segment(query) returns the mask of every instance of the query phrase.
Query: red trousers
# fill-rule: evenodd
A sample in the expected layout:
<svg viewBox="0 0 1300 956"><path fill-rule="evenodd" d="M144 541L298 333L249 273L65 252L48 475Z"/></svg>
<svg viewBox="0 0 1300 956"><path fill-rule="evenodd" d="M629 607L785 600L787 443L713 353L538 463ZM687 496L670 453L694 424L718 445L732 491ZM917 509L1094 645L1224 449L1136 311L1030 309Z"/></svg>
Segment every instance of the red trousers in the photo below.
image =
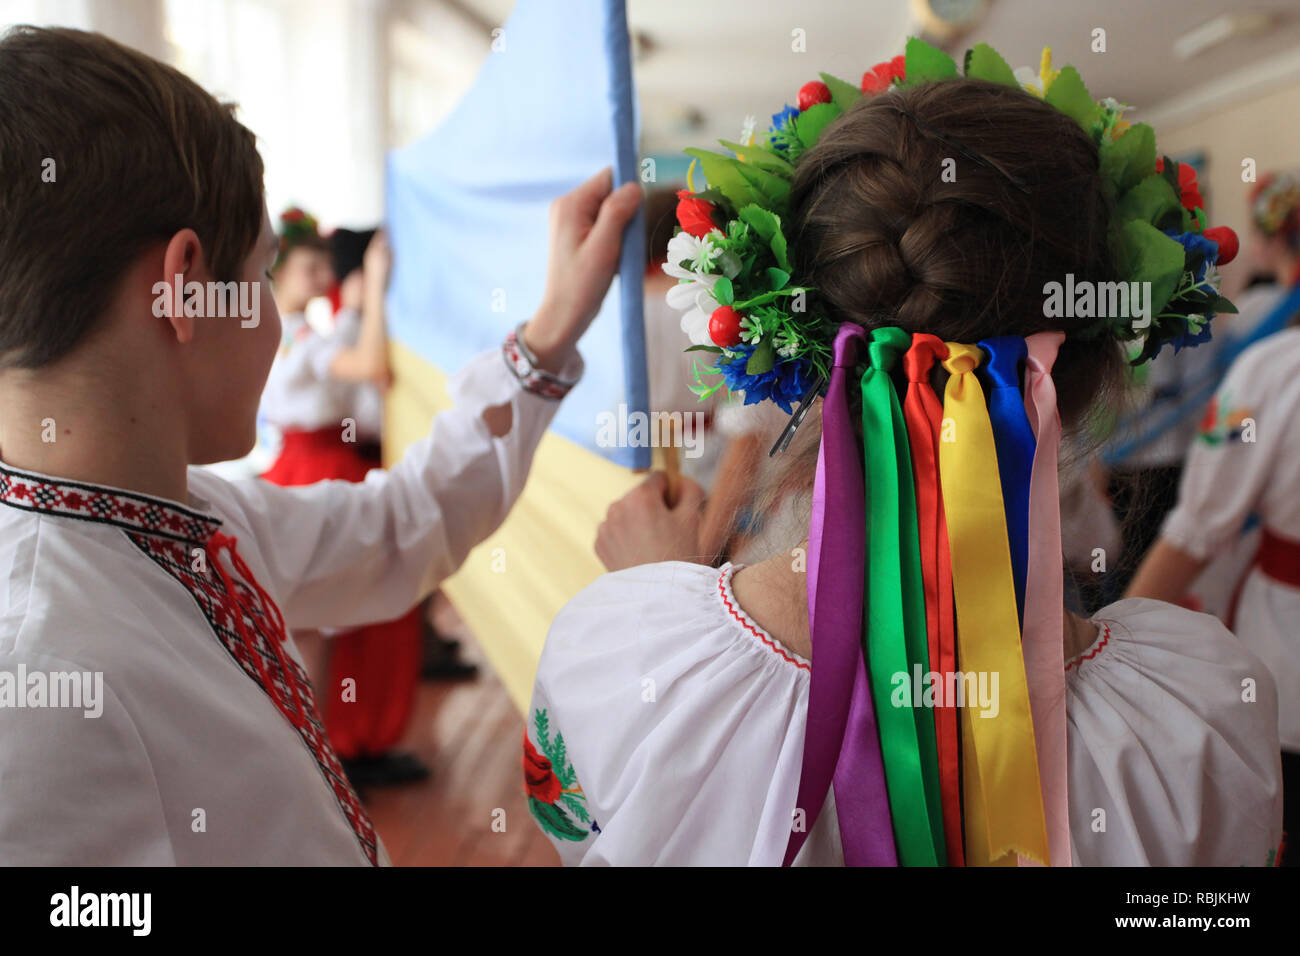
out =
<svg viewBox="0 0 1300 956"><path fill-rule="evenodd" d="M336 752L344 759L382 754L397 744L410 720L419 680L422 658L421 604L393 621L364 626L333 638L327 682L321 690L325 727ZM273 466L261 477L279 485L300 485L333 478L359 482L371 468L380 466L377 455L367 454L363 446L343 441L338 427L311 432L285 432L282 452ZM343 681L352 679L351 691L345 699Z"/></svg>

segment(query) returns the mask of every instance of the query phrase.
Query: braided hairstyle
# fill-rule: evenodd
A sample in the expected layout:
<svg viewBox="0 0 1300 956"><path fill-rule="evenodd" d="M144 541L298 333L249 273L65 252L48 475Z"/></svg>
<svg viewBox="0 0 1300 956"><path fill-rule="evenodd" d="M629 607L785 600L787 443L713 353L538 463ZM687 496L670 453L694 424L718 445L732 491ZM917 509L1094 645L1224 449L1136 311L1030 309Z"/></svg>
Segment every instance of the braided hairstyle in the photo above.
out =
<svg viewBox="0 0 1300 956"><path fill-rule="evenodd" d="M1062 425L1074 434L1066 458L1084 458L1100 440L1086 436L1083 426L1094 414L1102 423L1118 414L1128 380L1123 349L1115 339L1077 337L1092 319L1045 317L1043 286L1048 282L1117 280L1107 241L1113 202L1104 193L1097 148L1076 121L1028 93L1001 85L965 78L893 89L886 95L862 98L824 131L815 146L799 156L791 194L791 254L798 282L813 288L835 324L851 320L869 329L887 324L967 344L998 335L1057 330L1067 333L1053 370ZM821 434L820 401L799 427L783 462L760 482L753 508L759 513L772 512L787 495L803 500L797 514L806 520ZM933 382L940 395L947 374L936 362Z"/></svg>
<svg viewBox="0 0 1300 956"><path fill-rule="evenodd" d="M946 340L973 343L985 337L1058 329L1068 334L1054 370L1061 416L1067 426L1077 422L1104 391L1117 390L1123 379L1124 355L1115 340L1073 338L1090 320L1044 316L1044 283L1067 280L1101 282L1117 280L1107 241L1112 206L1103 189L1097 148L1075 120L1021 90L977 80L958 79L892 90L888 95L862 98L822 134L816 145L800 157L791 191L791 251L800 282L813 287L834 319L873 327L892 324L911 332L929 332Z"/></svg>

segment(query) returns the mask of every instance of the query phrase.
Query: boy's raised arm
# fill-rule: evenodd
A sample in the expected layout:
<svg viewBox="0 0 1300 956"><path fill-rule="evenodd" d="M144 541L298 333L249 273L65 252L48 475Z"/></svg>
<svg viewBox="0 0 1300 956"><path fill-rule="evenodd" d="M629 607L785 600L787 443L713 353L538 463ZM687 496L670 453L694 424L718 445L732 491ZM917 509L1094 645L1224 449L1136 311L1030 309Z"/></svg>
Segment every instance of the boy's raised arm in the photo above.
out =
<svg viewBox="0 0 1300 956"><path fill-rule="evenodd" d="M393 619L405 613L429 590L459 567L471 549L501 524L523 487L534 452L558 407L551 381L576 382L583 368L575 345L597 313L618 264L623 230L636 211L641 191L633 182L613 191L611 173L607 169L551 205L551 251L546 291L536 316L523 326L520 339L472 361L450 385L454 406L436 418L431 434L414 445L388 473L372 472L364 483L328 482L284 489L258 480L230 483L192 469L191 491L242 526L224 532L252 537L239 550L281 605L288 627L342 627ZM519 376L517 369L521 353L540 374Z"/></svg>
<svg viewBox="0 0 1300 956"><path fill-rule="evenodd" d="M387 472L375 470L360 485L334 480L302 487L280 487L258 479L229 483L195 470L191 478L191 490L245 527L233 529L245 560L261 562L253 570L280 602L288 627L345 627L397 618L461 564L471 549L499 527L523 488L535 449L559 404L523 389L498 352L475 358L450 385L455 406L436 417L431 433L409 448L403 459ZM583 364L575 355L565 371L576 378ZM504 435L494 435L488 420L509 425Z"/></svg>

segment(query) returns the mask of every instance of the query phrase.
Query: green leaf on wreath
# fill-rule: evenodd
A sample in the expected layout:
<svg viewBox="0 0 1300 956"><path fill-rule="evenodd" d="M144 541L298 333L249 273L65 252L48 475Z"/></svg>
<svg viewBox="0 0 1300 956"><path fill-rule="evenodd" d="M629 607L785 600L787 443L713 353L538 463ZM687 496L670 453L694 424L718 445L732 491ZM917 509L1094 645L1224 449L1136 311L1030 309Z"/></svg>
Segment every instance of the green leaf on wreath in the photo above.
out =
<svg viewBox="0 0 1300 956"><path fill-rule="evenodd" d="M714 298L718 301L720 305L732 305L734 302L734 291L732 281L725 276L720 276L714 285L712 293Z"/></svg>
<svg viewBox="0 0 1300 956"><path fill-rule="evenodd" d="M812 147L818 140L825 126L842 114L842 109L833 102L814 104L799 114L795 122L795 130L800 142L807 148Z"/></svg>
<svg viewBox="0 0 1300 956"><path fill-rule="evenodd" d="M787 272L792 272L792 268L788 257L787 242L783 232L779 227L770 240L770 244L773 254L777 262L781 269Z"/></svg>
<svg viewBox="0 0 1300 956"><path fill-rule="evenodd" d="M1088 130L1097 118L1098 107L1075 68L1071 66L1063 66L1050 84L1045 95L1046 102L1077 121ZM1132 128L1120 137L1122 138L1132 132ZM1154 142L1151 162L1154 163Z"/></svg>
<svg viewBox="0 0 1300 956"><path fill-rule="evenodd" d="M684 151L698 160L711 189L717 189L732 206L738 208L747 204L762 201L762 195L740 172L740 162L734 158L699 148L689 148Z"/></svg>
<svg viewBox="0 0 1300 956"><path fill-rule="evenodd" d="M980 79L1019 89L1021 85L1016 79L1012 69L1001 56L986 43L979 43L967 52L965 59L965 77Z"/></svg>
<svg viewBox="0 0 1300 956"><path fill-rule="evenodd" d="M1143 179L1154 172L1155 156L1155 144L1154 133L1148 124L1139 123L1132 126L1115 140L1105 140L1099 145L1101 171L1104 178L1116 185L1118 194L1122 195L1137 185Z"/></svg>
<svg viewBox="0 0 1300 956"><path fill-rule="evenodd" d="M759 192L761 196L767 199L769 205L779 205L784 204L789 194L791 184L789 179L752 165L738 163L737 170L744 179Z"/></svg>
<svg viewBox="0 0 1300 956"><path fill-rule="evenodd" d="M1160 228L1165 228L1162 224L1168 214L1177 212L1181 207L1178 196L1162 176L1154 175L1145 178L1122 196L1115 208L1115 215L1118 220L1140 219Z"/></svg>
<svg viewBox="0 0 1300 956"><path fill-rule="evenodd" d="M774 291L783 289L790 279L790 273L781 269L770 267L766 269L766 274L770 284L770 288Z"/></svg>
<svg viewBox="0 0 1300 956"><path fill-rule="evenodd" d="M1176 290L1184 272L1185 249L1177 240L1165 235L1147 222L1133 220L1124 223L1117 234L1115 248L1116 263L1124 281L1151 282L1150 310L1153 315L1162 311Z"/></svg>
<svg viewBox="0 0 1300 956"><path fill-rule="evenodd" d="M719 140L720 144L727 147L737 154L737 158L743 163L789 177L793 175L793 165L777 152L766 147L756 144L749 146L745 146L725 140Z"/></svg>
<svg viewBox="0 0 1300 956"><path fill-rule="evenodd" d="M906 42L905 57L904 85L909 86L924 82L953 78L957 76L957 67L955 61L946 53L917 38L913 37Z"/></svg>
<svg viewBox="0 0 1300 956"><path fill-rule="evenodd" d="M775 351L770 340L764 339L758 345L747 361L745 372L750 375L758 375L766 373L774 367L775 361Z"/></svg>
<svg viewBox="0 0 1300 956"><path fill-rule="evenodd" d="M842 111L846 111L863 95L857 86L826 73L820 73L819 75L830 91L833 103L839 107Z"/></svg>

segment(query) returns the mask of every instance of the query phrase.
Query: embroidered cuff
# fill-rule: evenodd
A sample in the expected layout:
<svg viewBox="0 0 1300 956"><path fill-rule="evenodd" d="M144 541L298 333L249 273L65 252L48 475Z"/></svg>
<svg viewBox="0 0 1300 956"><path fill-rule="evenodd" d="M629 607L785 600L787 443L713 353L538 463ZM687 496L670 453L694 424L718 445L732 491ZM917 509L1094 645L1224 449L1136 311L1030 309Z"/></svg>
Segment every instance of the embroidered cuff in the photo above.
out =
<svg viewBox="0 0 1300 956"><path fill-rule="evenodd" d="M565 378L537 368L535 358L527 348L523 340L522 325L518 328L508 332L502 346L504 360L524 389L545 398L559 401L577 384L578 378Z"/></svg>

